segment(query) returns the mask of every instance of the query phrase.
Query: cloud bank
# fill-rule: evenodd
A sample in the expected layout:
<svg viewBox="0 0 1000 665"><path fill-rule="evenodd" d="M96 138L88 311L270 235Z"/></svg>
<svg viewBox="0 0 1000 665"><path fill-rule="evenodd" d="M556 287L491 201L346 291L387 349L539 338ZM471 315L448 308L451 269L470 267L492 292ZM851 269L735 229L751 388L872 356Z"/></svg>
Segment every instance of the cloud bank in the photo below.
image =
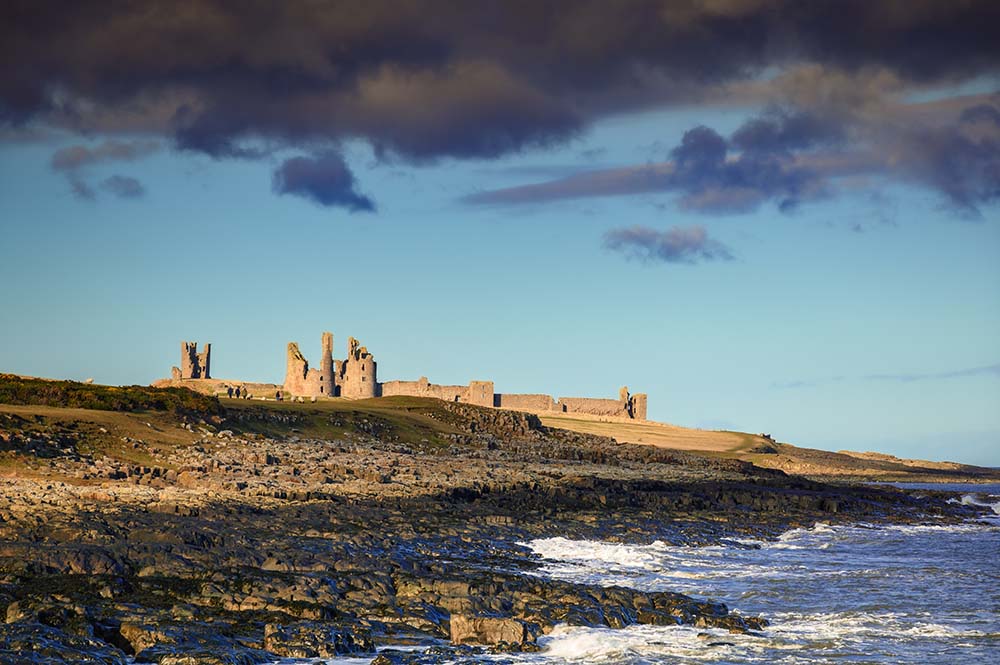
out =
<svg viewBox="0 0 1000 665"><path fill-rule="evenodd" d="M80 3L63 0L0 3L0 141L39 135L50 129L109 141L95 148L74 147L53 156L53 167L67 174L101 162L134 158L138 154L113 142L137 136L217 158L262 159L281 151L322 155L348 140L366 141L381 159L419 164L442 159L487 159L567 143L600 118L657 107L738 104L769 109L726 138L694 126L659 168L597 174L511 193L485 192L468 198L472 202L544 200L572 195L587 178L598 181L604 192L673 191L682 207L713 212L750 210L768 201L785 210L827 193L829 176L803 166L835 146L905 180L940 192L951 204L973 215L998 198L997 100L967 106L959 121L911 123L900 109L908 94L996 75L1000 67L1000 4L992 0L941 0L808 2L796 0L644 0L507 3L474 3L445 0L266 2L212 0ZM291 190L356 209L374 207L372 200L315 183Z"/></svg>
<svg viewBox="0 0 1000 665"><path fill-rule="evenodd" d="M758 80L763 72L810 62L850 79L875 70L904 85L949 82L997 71L1000 7L992 0L881 2L858 0L831 3L773 0L580 2L478 3L419 0L395 2L233 3L216 0L126 2L113 0L97 6L62 0L41 0L29 3L4 3L0 11L0 60L11 64L0 81L0 123L11 125L40 122L89 133L148 132L170 137L179 147L220 156L253 156L243 141L258 138L293 146L360 136L385 154L410 159L489 157L566 140L596 118L659 104L690 103L732 93L731 84ZM802 76L794 85L804 88L810 82Z"/></svg>

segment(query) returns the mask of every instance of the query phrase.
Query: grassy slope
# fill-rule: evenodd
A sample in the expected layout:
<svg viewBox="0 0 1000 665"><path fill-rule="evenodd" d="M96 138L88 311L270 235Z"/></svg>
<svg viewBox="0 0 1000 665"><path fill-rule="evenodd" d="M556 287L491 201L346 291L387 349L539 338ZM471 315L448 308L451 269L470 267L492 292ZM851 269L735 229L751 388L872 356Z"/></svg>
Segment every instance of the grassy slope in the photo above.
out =
<svg viewBox="0 0 1000 665"><path fill-rule="evenodd" d="M291 434L314 438L340 438L353 433L365 433L423 448L433 448L447 445L450 435L463 433L454 425L456 416L445 408L446 403L436 399L409 397L390 397L364 400L323 400L312 403L266 402L220 399L228 413L226 427L245 432L277 437ZM289 416L287 423L277 419L275 415Z"/></svg>
<svg viewBox="0 0 1000 665"><path fill-rule="evenodd" d="M446 408L446 402L428 398L394 397L365 400L324 400L313 403L283 403L210 398L183 388L113 387L0 375L0 466L9 472L38 462L18 451L12 436L50 437L57 442L66 441L81 454L110 457L144 465L157 464L157 448L190 445L206 432L225 429L274 437L346 438L361 432L430 452L450 446L452 435L464 432L455 413ZM807 449L785 444L772 444L758 435L736 432L699 430L652 422L634 422L564 414L538 414L544 426L609 437L626 442L690 451L710 456L732 457L792 473L827 477L889 479L1000 478L996 471L960 465L922 462Z"/></svg>
<svg viewBox="0 0 1000 665"><path fill-rule="evenodd" d="M138 465L170 467L162 460L172 448L192 445L206 434L228 429L241 433L276 437L295 436L306 438L346 438L359 433L371 434L430 452L441 450L451 443L451 435L464 432L456 424L457 416L446 409L444 402L431 399L395 397L375 400L335 400L312 403L281 403L222 399L217 403L225 412L225 419L166 408L156 409L113 410L66 407L47 404L0 404L0 473L16 473L20 475L44 475L46 465L43 456L27 453L23 448L25 438L46 441L52 450L72 449L80 455L98 457L104 456ZM118 394L114 387L87 386L97 398L90 403L105 404L104 388L111 395ZM60 395L59 386L54 386L48 395ZM23 401L42 401L36 396ZM66 401L77 402L76 395Z"/></svg>
<svg viewBox="0 0 1000 665"><path fill-rule="evenodd" d="M539 414L542 423L547 426L615 438L619 442L638 443L673 449L719 453L736 453L749 450L767 442L759 436L738 432L700 430L649 421L631 422L620 420L608 421L584 417L577 417L567 414L552 415Z"/></svg>
<svg viewBox="0 0 1000 665"><path fill-rule="evenodd" d="M904 460L879 455L825 451L769 442L758 435L736 432L700 430L653 422L632 422L563 414L555 415L539 414L544 425L611 437L619 441L685 450L707 455L741 459L762 467L780 469L789 473L828 478L918 481L922 479L937 481L956 480L1000 480L1000 471L950 462L933 462L918 460Z"/></svg>

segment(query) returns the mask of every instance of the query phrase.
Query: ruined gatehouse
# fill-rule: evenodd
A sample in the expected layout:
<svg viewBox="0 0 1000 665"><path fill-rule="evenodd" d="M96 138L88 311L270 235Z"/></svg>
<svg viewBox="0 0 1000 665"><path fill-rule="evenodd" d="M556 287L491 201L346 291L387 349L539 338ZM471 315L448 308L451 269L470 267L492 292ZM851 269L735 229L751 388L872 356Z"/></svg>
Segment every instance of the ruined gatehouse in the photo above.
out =
<svg viewBox="0 0 1000 665"><path fill-rule="evenodd" d="M181 367L172 367L171 376L173 380L188 379L210 379L210 364L211 344L205 344L202 353L197 353L197 342L191 342L183 341L181 345Z"/></svg>

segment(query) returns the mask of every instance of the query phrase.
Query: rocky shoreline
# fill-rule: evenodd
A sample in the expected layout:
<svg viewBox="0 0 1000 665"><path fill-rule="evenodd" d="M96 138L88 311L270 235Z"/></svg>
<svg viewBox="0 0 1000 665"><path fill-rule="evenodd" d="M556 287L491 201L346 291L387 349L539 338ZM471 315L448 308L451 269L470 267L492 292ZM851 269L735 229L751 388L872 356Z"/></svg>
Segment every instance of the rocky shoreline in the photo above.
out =
<svg viewBox="0 0 1000 665"><path fill-rule="evenodd" d="M617 627L633 624L684 624L742 632L766 630L766 617L743 616L722 604L671 593L650 593L559 582L530 574L539 563L520 542L545 536L698 545L739 537L773 538L789 528L823 522L955 521L978 515L976 507L957 505L932 492L917 496L890 488L825 485L739 462L634 445L619 445L609 439L544 428L532 415L441 403L419 413L445 425L441 439L400 435L390 420L340 413L322 416L338 427L352 425L338 438L308 437L300 412L256 407L230 411L225 418L182 417L146 423L151 435L143 439L82 417L33 416L12 409L3 415L4 444L29 463L5 471L0 483L0 607L6 607L6 623L0 626L0 657L4 662L105 663L262 663L281 657L311 658L347 654L370 655L374 662L437 662L486 650L532 650L536 637L560 623ZM95 454L84 443L99 435L114 436L129 455ZM182 444L167 443L168 426L188 435ZM385 646L418 645L415 651L374 650Z"/></svg>

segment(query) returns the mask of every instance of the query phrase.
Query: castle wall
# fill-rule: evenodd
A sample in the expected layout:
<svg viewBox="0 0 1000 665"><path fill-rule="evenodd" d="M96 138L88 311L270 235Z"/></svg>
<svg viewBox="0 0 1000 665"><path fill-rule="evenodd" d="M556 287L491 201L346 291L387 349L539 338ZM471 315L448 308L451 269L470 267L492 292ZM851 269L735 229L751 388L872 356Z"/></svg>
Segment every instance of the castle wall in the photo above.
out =
<svg viewBox="0 0 1000 665"><path fill-rule="evenodd" d="M557 408L553 399L550 395L540 394L518 394L496 393L494 397L493 405L499 408L527 411L551 411Z"/></svg>
<svg viewBox="0 0 1000 665"><path fill-rule="evenodd" d="M627 403L618 400L590 398L560 397L558 402L566 413L580 413L603 416L629 417Z"/></svg>
<svg viewBox="0 0 1000 665"><path fill-rule="evenodd" d="M241 392L246 391L254 398L274 400L278 391L283 390L283 386L277 384L221 379L162 379L152 382L152 387L183 387L204 394L225 396L229 387L235 388L240 386Z"/></svg>
<svg viewBox="0 0 1000 665"><path fill-rule="evenodd" d="M385 397L392 396L408 396L434 398L452 402L468 402L469 389L465 386L448 386L429 383L425 376L416 381L389 381L381 384L381 396Z"/></svg>

